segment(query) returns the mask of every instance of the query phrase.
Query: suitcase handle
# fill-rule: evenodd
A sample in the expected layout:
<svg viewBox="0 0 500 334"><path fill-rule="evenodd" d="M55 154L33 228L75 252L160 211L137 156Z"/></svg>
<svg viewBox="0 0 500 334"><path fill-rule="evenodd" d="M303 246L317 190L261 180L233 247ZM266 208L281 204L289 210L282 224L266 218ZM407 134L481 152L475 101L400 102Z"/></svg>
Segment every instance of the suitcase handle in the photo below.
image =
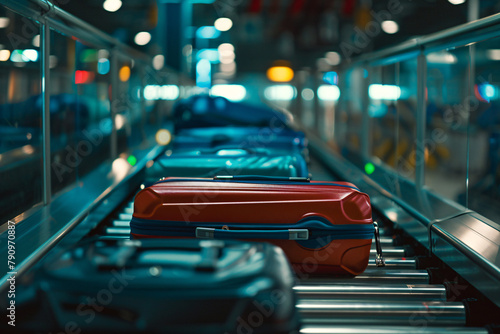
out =
<svg viewBox="0 0 500 334"><path fill-rule="evenodd" d="M385 259L383 258L381 245L380 240L380 236L378 224L377 222L373 222L374 227L376 250L376 257L375 262L377 267L384 267L385 265Z"/></svg>
<svg viewBox="0 0 500 334"><path fill-rule="evenodd" d="M309 240L309 229L295 229L273 230L232 230L198 227L196 229L196 238L209 239L271 239L294 240Z"/></svg>
<svg viewBox="0 0 500 334"><path fill-rule="evenodd" d="M217 180L232 180L255 181L282 181L303 182L310 182L310 178L304 177L277 177L271 176L247 175L243 175L231 176L219 175L221 176L216 176L212 179Z"/></svg>

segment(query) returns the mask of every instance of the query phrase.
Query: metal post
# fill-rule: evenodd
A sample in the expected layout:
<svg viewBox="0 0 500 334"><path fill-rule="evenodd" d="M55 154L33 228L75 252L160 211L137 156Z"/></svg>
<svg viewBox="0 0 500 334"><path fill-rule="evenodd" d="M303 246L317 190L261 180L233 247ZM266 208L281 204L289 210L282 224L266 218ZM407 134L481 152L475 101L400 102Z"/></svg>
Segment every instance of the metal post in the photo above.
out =
<svg viewBox="0 0 500 334"><path fill-rule="evenodd" d="M111 61L111 114L112 128L110 144L111 153L111 159L113 160L117 158L117 134L116 123L115 119L119 102L119 91L118 86L119 82L118 77L118 58L116 50L112 50Z"/></svg>
<svg viewBox="0 0 500 334"><path fill-rule="evenodd" d="M50 28L46 21L41 27L41 72L41 81L42 105L42 134L43 142L42 144L43 150L43 202L45 206L51 202L51 172L50 165L51 167L50 130L50 61L49 63L50 55Z"/></svg>
<svg viewBox="0 0 500 334"><path fill-rule="evenodd" d="M426 82L427 66L425 54L422 51L419 55L417 61L417 104L416 127L416 151L415 182L417 189L421 189L425 184L425 151L426 119Z"/></svg>

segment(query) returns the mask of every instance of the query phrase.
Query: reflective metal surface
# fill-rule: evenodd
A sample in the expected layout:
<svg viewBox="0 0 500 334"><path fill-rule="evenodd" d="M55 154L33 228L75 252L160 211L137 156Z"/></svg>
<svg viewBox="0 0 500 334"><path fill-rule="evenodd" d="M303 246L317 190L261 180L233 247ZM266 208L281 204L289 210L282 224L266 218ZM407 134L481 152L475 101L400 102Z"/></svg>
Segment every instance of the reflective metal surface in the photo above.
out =
<svg viewBox="0 0 500 334"><path fill-rule="evenodd" d="M428 326L463 326L466 322L466 312L463 304L456 302L373 302L366 303L358 302L338 302L319 300L302 300L297 303L297 307L301 315L304 324L343 324L350 323L380 325L413 325L424 324Z"/></svg>
<svg viewBox="0 0 500 334"><path fill-rule="evenodd" d="M435 223L431 228L432 244L432 250L435 255L439 257L483 293L498 306L500 306L500 255L500 226L475 213L458 216L448 220Z"/></svg>
<svg viewBox="0 0 500 334"><path fill-rule="evenodd" d="M300 299L335 299L358 300L372 301L381 300L409 300L432 301L446 301L446 290L444 286L440 285L421 285L399 284L379 285L299 285L294 287L294 289Z"/></svg>
<svg viewBox="0 0 500 334"><path fill-rule="evenodd" d="M442 327L420 326L415 327L407 326L372 326L368 325L364 326L342 326L320 325L322 326L314 325L306 325L301 328L300 333L305 334L398 334L402 333L409 334L441 334L446 333L469 334L486 334L489 332L483 328L452 327Z"/></svg>
<svg viewBox="0 0 500 334"><path fill-rule="evenodd" d="M371 268L367 268L363 274L352 277L318 277L300 281L300 285L313 284L340 284L338 283L346 284L361 284L359 283L368 284L428 284L429 280L429 273L425 270L398 270Z"/></svg>

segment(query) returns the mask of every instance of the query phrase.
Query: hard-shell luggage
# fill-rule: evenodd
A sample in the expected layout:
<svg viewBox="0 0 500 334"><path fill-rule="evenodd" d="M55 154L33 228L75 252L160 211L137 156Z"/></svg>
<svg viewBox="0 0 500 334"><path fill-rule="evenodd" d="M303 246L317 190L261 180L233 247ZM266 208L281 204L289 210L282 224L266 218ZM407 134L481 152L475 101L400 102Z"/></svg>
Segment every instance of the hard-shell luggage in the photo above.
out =
<svg viewBox="0 0 500 334"><path fill-rule="evenodd" d="M280 178L249 176L223 176L212 179L195 179L167 178L139 192L134 200L134 213L130 224L132 238L190 238L213 239L256 239L270 242L283 248L296 271L304 273L319 274L360 274L367 268L374 228L369 197L350 183L314 181L302 178Z"/></svg>
<svg viewBox="0 0 500 334"><path fill-rule="evenodd" d="M45 267L42 277L38 279L45 292L44 308L51 308L55 322L49 330L64 330L69 322L84 332L115 333L239 333L289 333L298 328L293 290L293 275L286 257L280 249L270 244L215 240L151 240L96 241L90 244L76 246Z"/></svg>
<svg viewBox="0 0 500 334"><path fill-rule="evenodd" d="M238 103L232 102L222 97L215 97L207 95L196 95L189 98L177 102L173 111L173 119L175 131L176 132L182 129L193 128L235 126L278 127L286 127L292 121L293 117L287 112L262 106L255 106L243 103Z"/></svg>
<svg viewBox="0 0 500 334"><path fill-rule="evenodd" d="M216 148L221 147L249 149L263 148L272 150L278 153L289 152L299 152L307 156L307 141L303 132L294 130L287 128L274 128L242 127L215 127L213 128L200 128L181 130L175 137L173 144L173 152L181 152L187 150Z"/></svg>
<svg viewBox="0 0 500 334"><path fill-rule="evenodd" d="M258 175L292 177L308 177L308 173L307 164L301 154L278 155L263 149L218 149L216 150L200 150L188 151L184 153L167 155L162 156L146 169L146 184L150 184L155 182L164 177L174 176L201 177L213 177L217 175Z"/></svg>

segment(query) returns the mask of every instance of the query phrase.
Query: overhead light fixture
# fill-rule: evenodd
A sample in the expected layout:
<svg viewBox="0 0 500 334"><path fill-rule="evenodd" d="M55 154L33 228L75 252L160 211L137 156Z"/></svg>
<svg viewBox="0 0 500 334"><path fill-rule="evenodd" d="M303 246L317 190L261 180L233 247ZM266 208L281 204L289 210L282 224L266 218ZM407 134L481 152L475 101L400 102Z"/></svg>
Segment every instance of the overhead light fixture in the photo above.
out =
<svg viewBox="0 0 500 334"><path fill-rule="evenodd" d="M394 34L398 32L399 30L399 26L396 22L391 20L386 20L388 21L384 21L381 23L381 27L384 32L388 34Z"/></svg>
<svg viewBox="0 0 500 334"><path fill-rule="evenodd" d="M0 17L0 29L2 28L6 28L9 24L10 23L10 19L6 17Z"/></svg>
<svg viewBox="0 0 500 334"><path fill-rule="evenodd" d="M339 65L341 61L341 57L339 53L337 52L328 52L325 54L325 58L328 63L333 66Z"/></svg>
<svg viewBox="0 0 500 334"><path fill-rule="evenodd" d="M0 50L0 61L5 61L9 60L11 53L9 50Z"/></svg>
<svg viewBox="0 0 500 334"><path fill-rule="evenodd" d="M211 96L218 96L223 97L229 100L234 102L238 102L244 100L247 92L245 87L243 85L233 84L217 84L212 86L210 93Z"/></svg>
<svg viewBox="0 0 500 334"><path fill-rule="evenodd" d="M294 72L290 67L284 66L275 66L268 69L266 74L267 74L268 79L274 82L288 82L292 80L294 76Z"/></svg>
<svg viewBox="0 0 500 334"><path fill-rule="evenodd" d="M129 66L125 65L126 66L121 67L119 71L119 77L120 81L125 82L126 82L130 79L131 73L131 69Z"/></svg>
<svg viewBox="0 0 500 334"><path fill-rule="evenodd" d="M336 101L339 99L340 95L340 90L338 86L334 85L323 85L319 86L317 91L318 97L319 100L328 101Z"/></svg>
<svg viewBox="0 0 500 334"><path fill-rule="evenodd" d="M496 61L500 61L500 49L490 49L486 51L486 55L488 59Z"/></svg>
<svg viewBox="0 0 500 334"><path fill-rule="evenodd" d="M135 43L138 45L143 46L149 43L151 39L151 34L148 32L141 32L137 33L134 39Z"/></svg>
<svg viewBox="0 0 500 334"><path fill-rule="evenodd" d="M32 40L32 43L34 47L40 47L40 36L39 34L35 36L34 36Z"/></svg>
<svg viewBox="0 0 500 334"><path fill-rule="evenodd" d="M121 0L107 0L103 3L103 7L106 11L111 12L115 12L119 10L121 8L122 4Z"/></svg>
<svg viewBox="0 0 500 334"><path fill-rule="evenodd" d="M289 101L296 97L296 90L294 86L288 85L274 85L272 86L266 87L264 91L264 96L267 100L274 101Z"/></svg>
<svg viewBox="0 0 500 334"><path fill-rule="evenodd" d="M217 30L225 32L226 31L230 30L233 24L232 20L228 18L219 18L214 22L214 26Z"/></svg>
<svg viewBox="0 0 500 334"><path fill-rule="evenodd" d="M154 56L152 61L153 67L153 68L157 70L161 70L164 66L165 58L163 55L159 54L159 55Z"/></svg>
<svg viewBox="0 0 500 334"><path fill-rule="evenodd" d="M465 3L466 0L448 0L451 4L455 5L459 5Z"/></svg>
<svg viewBox="0 0 500 334"><path fill-rule="evenodd" d="M196 36L197 38L206 39L214 39L219 37L220 35L220 30L217 29L213 26L203 26L198 28L196 32Z"/></svg>
<svg viewBox="0 0 500 334"><path fill-rule="evenodd" d="M429 53L426 57L426 58L429 63L444 64L454 64L458 62L456 55L446 51L441 51L439 52L435 52Z"/></svg>

